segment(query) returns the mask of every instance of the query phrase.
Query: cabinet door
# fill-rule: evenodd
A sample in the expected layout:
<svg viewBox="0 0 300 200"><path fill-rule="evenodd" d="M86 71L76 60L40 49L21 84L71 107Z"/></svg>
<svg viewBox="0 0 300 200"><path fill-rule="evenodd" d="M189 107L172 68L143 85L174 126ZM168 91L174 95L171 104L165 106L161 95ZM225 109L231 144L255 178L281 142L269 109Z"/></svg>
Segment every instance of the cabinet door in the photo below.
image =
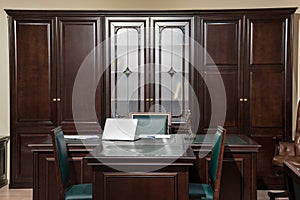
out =
<svg viewBox="0 0 300 200"><path fill-rule="evenodd" d="M26 19L11 19L11 24L10 43L11 47L10 51L11 63L10 67L11 87L11 94L12 118L13 128L20 127L29 126L34 129L46 126L53 127L56 123L56 104L51 100L56 97L56 69L53 54L53 34L54 20L48 19L24 18Z"/></svg>
<svg viewBox="0 0 300 200"><path fill-rule="evenodd" d="M56 104L53 100L56 96L56 70L54 54L54 19L45 17L43 18L28 17L23 19L10 17L10 52L11 104L11 160L10 187L31 187L32 181L32 154L27 145L41 138L41 133L49 132L56 124Z"/></svg>
<svg viewBox="0 0 300 200"><path fill-rule="evenodd" d="M107 80L106 84L107 100L106 106L107 108L107 114L109 114L113 117L129 117L129 113L132 112L145 111L145 95L149 89L149 85L147 84L149 77L147 71L147 54L149 51L147 50L148 44L148 31L146 28L149 22L148 18L127 18L122 17L122 18L113 17L111 18L106 18L106 41L108 46L107 51L107 57L108 59L106 65L110 67L107 71Z"/></svg>
<svg viewBox="0 0 300 200"><path fill-rule="evenodd" d="M159 111L167 112L171 112L172 116L172 124L175 125L185 121L185 111L190 108L190 94L193 87L191 84L190 79L192 73L193 57L191 50L194 46L193 40L194 36L194 21L193 17L174 17L170 18L164 17L153 17L151 20L151 28L153 32L153 38L151 46L154 47L151 57L150 63L154 65L150 65L148 71L150 77L152 78L151 83L153 90L146 99L149 103L148 109L151 111L161 112Z"/></svg>
<svg viewBox="0 0 300 200"><path fill-rule="evenodd" d="M290 20L288 16L247 16L246 22L247 26L246 61L245 66L244 97L249 101L243 102L246 113L244 118L245 126L245 132L263 146L258 153L258 164L257 168L258 182L258 187L263 187L277 184L275 174L272 168L272 159L274 155L275 143L274 137L285 138L286 135L292 135L290 123L292 114L290 109L291 103L291 84L290 69L291 71L290 57L288 49L291 44L289 43L290 27L289 22Z"/></svg>
<svg viewBox="0 0 300 200"><path fill-rule="evenodd" d="M200 20L200 28L201 36L200 43L203 48L198 52L202 55L198 56L200 65L200 69L202 77L200 77L200 98L201 113L200 132L206 132L211 127L215 127L218 125L223 125L227 129L228 133L240 133L241 125L241 121L240 117L241 113L240 97L242 96L242 91L241 62L242 16L228 16L224 15L220 16L217 15L212 17L205 17ZM222 106L222 101L226 101L226 114L225 119L219 119L219 115L214 115L217 117L213 117L212 112L212 100ZM218 79L221 79L225 87L226 99L221 98L217 92L211 92L222 89L221 85L215 85ZM218 104L213 107L218 110L219 110ZM218 87L215 89L211 87Z"/></svg>
<svg viewBox="0 0 300 200"><path fill-rule="evenodd" d="M58 62L59 66L58 77L58 90L57 94L58 112L58 124L63 126L65 132L76 132L75 123L80 124L80 127L88 131L96 131L100 109L101 100L99 97L99 91L100 87L94 88L98 81L98 75L100 75L100 64L101 58L99 49L100 35L100 17L65 17L63 18L58 18L59 35L58 38ZM80 115L72 116L75 112L80 113ZM75 81L79 82L79 85L75 85ZM80 82L83 78L86 82Z"/></svg>

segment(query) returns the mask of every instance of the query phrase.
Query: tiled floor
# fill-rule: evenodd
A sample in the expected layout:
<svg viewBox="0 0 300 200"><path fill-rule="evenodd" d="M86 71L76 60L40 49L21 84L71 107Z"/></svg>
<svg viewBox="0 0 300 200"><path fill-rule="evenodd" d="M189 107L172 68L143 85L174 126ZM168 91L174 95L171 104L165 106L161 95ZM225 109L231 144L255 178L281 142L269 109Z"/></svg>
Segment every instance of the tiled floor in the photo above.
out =
<svg viewBox="0 0 300 200"><path fill-rule="evenodd" d="M32 198L32 189L8 189L8 186L6 186L0 189L0 200L31 200ZM259 190L257 193L257 200L269 200L267 193L269 191L265 190ZM284 200L283 197L282 200ZM287 200L286 197L285 200Z"/></svg>

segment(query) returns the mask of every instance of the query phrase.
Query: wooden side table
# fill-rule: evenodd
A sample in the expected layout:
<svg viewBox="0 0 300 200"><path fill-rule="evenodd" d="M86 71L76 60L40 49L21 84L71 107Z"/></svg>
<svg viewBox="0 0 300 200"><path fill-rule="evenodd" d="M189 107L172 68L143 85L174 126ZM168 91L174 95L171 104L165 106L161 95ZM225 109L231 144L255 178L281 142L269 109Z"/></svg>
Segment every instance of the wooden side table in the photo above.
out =
<svg viewBox="0 0 300 200"><path fill-rule="evenodd" d="M2 187L8 183L7 174L7 144L9 140L9 136L1 136L0 134L0 188Z"/></svg>

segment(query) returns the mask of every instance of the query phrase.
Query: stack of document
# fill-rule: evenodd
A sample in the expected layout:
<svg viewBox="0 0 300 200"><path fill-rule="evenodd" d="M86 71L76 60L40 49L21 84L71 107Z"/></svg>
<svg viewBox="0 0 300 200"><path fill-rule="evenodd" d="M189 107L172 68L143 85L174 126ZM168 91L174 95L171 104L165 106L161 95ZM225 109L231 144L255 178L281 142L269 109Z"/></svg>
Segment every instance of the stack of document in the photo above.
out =
<svg viewBox="0 0 300 200"><path fill-rule="evenodd" d="M97 135L64 135L64 138L67 139L76 139L80 140L91 139L99 139L99 136Z"/></svg>

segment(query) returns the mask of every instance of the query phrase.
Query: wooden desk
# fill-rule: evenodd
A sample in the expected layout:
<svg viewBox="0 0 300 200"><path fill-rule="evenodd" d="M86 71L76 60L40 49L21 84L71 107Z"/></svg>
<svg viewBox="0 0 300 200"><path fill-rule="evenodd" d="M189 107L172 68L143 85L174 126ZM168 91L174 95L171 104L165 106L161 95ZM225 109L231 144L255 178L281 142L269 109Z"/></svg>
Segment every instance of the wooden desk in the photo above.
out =
<svg viewBox="0 0 300 200"><path fill-rule="evenodd" d="M286 174L287 180L287 184L290 195L290 200L299 200L300 198L300 163L286 162L284 162L284 167Z"/></svg>
<svg viewBox="0 0 300 200"><path fill-rule="evenodd" d="M240 200L256 200L256 156L260 146L255 142L247 137L238 135L232 136L228 134L225 146L225 149L221 188L221 199ZM34 169L33 200L50 200L57 199L57 183L55 171L52 145L49 140L44 143L34 144L29 145L33 151L34 161ZM88 164L88 160L83 158L99 144L99 141L93 140L81 142L82 141L69 140L67 142L70 159L71 178L73 183L88 183L93 181L93 170L92 165ZM196 163L199 170L195 167L191 169L189 178L198 181L206 181L207 177L209 158L209 154L202 158L198 156L201 147L201 152L209 151L209 144L203 144L198 136L195 141L191 146L197 158ZM235 141L232 139L239 138Z"/></svg>
<svg viewBox="0 0 300 200"><path fill-rule="evenodd" d="M133 142L118 142L104 141L89 155L84 158L88 161L88 165L93 167L93 198L98 200L116 200L123 199L138 200L142 199L153 200L188 200L189 168L194 165L195 157L190 145L185 145L184 135L177 135L172 135L170 139L143 139Z"/></svg>

